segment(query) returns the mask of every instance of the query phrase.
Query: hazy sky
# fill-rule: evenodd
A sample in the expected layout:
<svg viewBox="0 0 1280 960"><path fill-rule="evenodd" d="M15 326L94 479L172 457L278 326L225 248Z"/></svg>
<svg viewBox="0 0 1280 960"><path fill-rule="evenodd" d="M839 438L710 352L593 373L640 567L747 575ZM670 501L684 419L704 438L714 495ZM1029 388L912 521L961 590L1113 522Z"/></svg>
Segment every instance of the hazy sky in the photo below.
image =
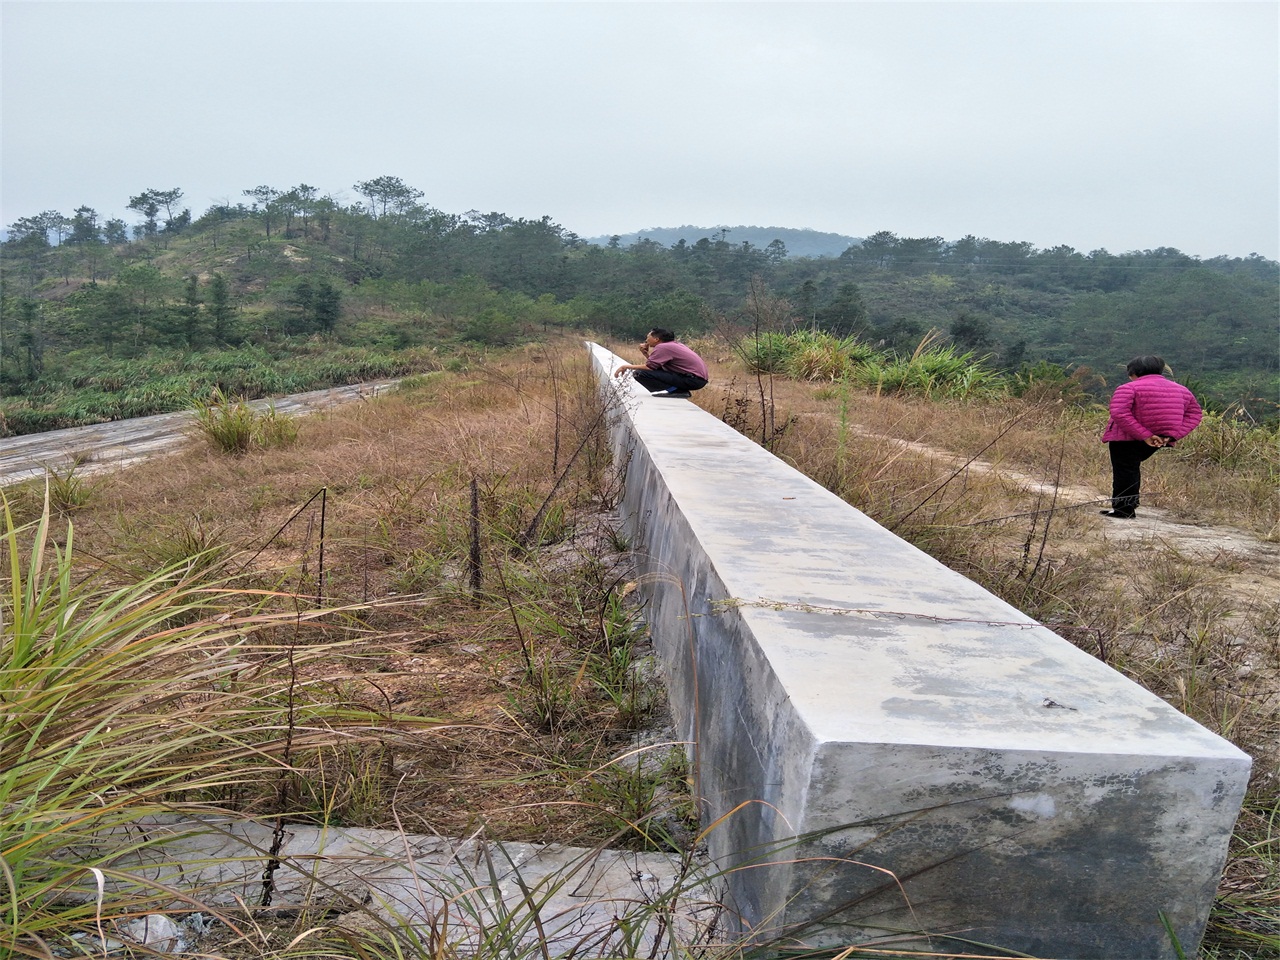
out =
<svg viewBox="0 0 1280 960"><path fill-rule="evenodd" d="M82 203L135 224L127 199L149 188L181 187L195 215L260 183L284 189L305 182L351 203L356 182L389 173L424 191L426 203L455 214L473 209L552 219L583 237L681 224L807 227L859 236L886 228L904 236L980 237L1115 251L1173 246L1191 254L1280 257L1280 4L1262 3L788 3L74 2L3 2L0 223L53 208L68 215Z"/></svg>

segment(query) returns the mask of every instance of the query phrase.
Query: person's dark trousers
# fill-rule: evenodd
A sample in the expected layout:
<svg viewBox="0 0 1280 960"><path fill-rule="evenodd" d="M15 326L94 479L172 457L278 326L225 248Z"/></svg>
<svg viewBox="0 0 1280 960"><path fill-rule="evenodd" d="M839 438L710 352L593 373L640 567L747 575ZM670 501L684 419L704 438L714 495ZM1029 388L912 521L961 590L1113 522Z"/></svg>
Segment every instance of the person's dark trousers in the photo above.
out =
<svg viewBox="0 0 1280 960"><path fill-rule="evenodd" d="M692 391L704 388L708 381L700 377L671 371L659 370L635 371L634 378L641 386L650 391L665 390L672 388L683 391Z"/></svg>
<svg viewBox="0 0 1280 960"><path fill-rule="evenodd" d="M1141 464L1160 448L1150 446L1143 441L1110 441L1108 445L1113 474L1112 509L1117 515L1130 516L1134 515L1139 504L1139 499L1141 480Z"/></svg>

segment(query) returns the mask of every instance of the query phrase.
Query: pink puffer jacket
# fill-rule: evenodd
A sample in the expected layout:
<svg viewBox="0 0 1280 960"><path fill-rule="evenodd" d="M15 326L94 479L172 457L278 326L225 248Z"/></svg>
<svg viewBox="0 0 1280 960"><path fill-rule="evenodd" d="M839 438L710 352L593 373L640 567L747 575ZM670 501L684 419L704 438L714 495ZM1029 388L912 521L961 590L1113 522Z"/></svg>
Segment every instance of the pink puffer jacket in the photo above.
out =
<svg viewBox="0 0 1280 960"><path fill-rule="evenodd" d="M1202 410L1189 389L1158 374L1149 374L1119 385L1110 402L1110 421L1101 438L1103 442L1134 440L1142 441L1155 434L1177 440L1189 434L1202 420Z"/></svg>

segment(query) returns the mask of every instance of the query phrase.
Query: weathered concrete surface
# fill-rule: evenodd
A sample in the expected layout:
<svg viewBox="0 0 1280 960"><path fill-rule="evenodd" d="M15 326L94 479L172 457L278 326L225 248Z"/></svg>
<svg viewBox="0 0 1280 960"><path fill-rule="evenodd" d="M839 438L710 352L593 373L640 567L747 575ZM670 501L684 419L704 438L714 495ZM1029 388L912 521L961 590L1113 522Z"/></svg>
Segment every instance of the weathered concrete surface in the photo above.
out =
<svg viewBox="0 0 1280 960"><path fill-rule="evenodd" d="M627 464L624 520L634 540L652 632L669 674L670 696L681 734L694 741L705 825L727 818L710 832L710 852L724 865L769 864L733 872L730 893L744 929L826 946L909 930L945 934L1045 957L1150 959L1176 956L1159 918L1166 914L1186 950L1200 940L1250 771L1248 756L978 586L926 556L688 401L650 397L634 383L609 378L621 358L590 344L597 372L620 407L613 427L615 447Z"/></svg>
<svg viewBox="0 0 1280 960"><path fill-rule="evenodd" d="M545 944L550 956L596 957L681 955L673 945L689 945L705 938L719 913L714 884L702 882L691 866L670 855L405 835L394 831L286 825L277 849L272 825L211 818L203 820L147 820L102 834L94 862L104 850L119 846L129 851L112 860L107 889L117 891L136 885L181 891L185 899L174 906L240 909L262 906L264 870L275 851L270 908L285 911L307 909L318 916L326 912L340 925L367 933L413 930L424 942L438 940L448 955L475 953L486 938L523 945ZM83 898L95 897L94 879L86 876Z"/></svg>

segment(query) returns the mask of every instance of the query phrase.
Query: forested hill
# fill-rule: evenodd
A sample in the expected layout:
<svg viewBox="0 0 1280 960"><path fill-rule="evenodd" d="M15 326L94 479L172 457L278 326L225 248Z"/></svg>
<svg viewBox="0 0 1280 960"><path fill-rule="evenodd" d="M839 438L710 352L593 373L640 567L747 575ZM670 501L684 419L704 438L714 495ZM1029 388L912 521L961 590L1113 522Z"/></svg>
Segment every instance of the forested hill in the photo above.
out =
<svg viewBox="0 0 1280 960"><path fill-rule="evenodd" d="M244 203L216 205L196 216L182 204L182 189L147 190L129 201L140 222L103 220L87 205L69 216L51 210L15 221L0 249L0 435L176 409L214 388L258 396L401 372L469 344L507 344L532 339L554 326L636 339L653 326L670 327L686 338L708 331L817 328L909 355L930 331L1008 372L1044 364L1093 369L1115 385L1128 357L1160 353L1202 397L1221 407L1242 402L1251 416L1273 418L1280 393L1278 292L1280 264L1260 257L1197 259L1170 248L1112 254L981 238L904 237L880 230L832 257L794 257L780 234L762 246L731 231L665 245L650 237L597 247L545 217L532 221L494 213L451 214L424 204L422 192L389 175L354 185L362 202L343 204L304 184L287 190L263 186L243 190Z"/></svg>
<svg viewBox="0 0 1280 960"><path fill-rule="evenodd" d="M602 246L614 244L628 247L640 241L652 241L664 247L671 247L680 244L693 245L702 239L727 241L734 244L749 243L754 247L775 253L780 252L776 244L781 244L781 253L791 257L838 257L860 238L808 229L747 226L717 227L700 227L688 225L674 228L650 228L627 234L589 238L588 242Z"/></svg>

